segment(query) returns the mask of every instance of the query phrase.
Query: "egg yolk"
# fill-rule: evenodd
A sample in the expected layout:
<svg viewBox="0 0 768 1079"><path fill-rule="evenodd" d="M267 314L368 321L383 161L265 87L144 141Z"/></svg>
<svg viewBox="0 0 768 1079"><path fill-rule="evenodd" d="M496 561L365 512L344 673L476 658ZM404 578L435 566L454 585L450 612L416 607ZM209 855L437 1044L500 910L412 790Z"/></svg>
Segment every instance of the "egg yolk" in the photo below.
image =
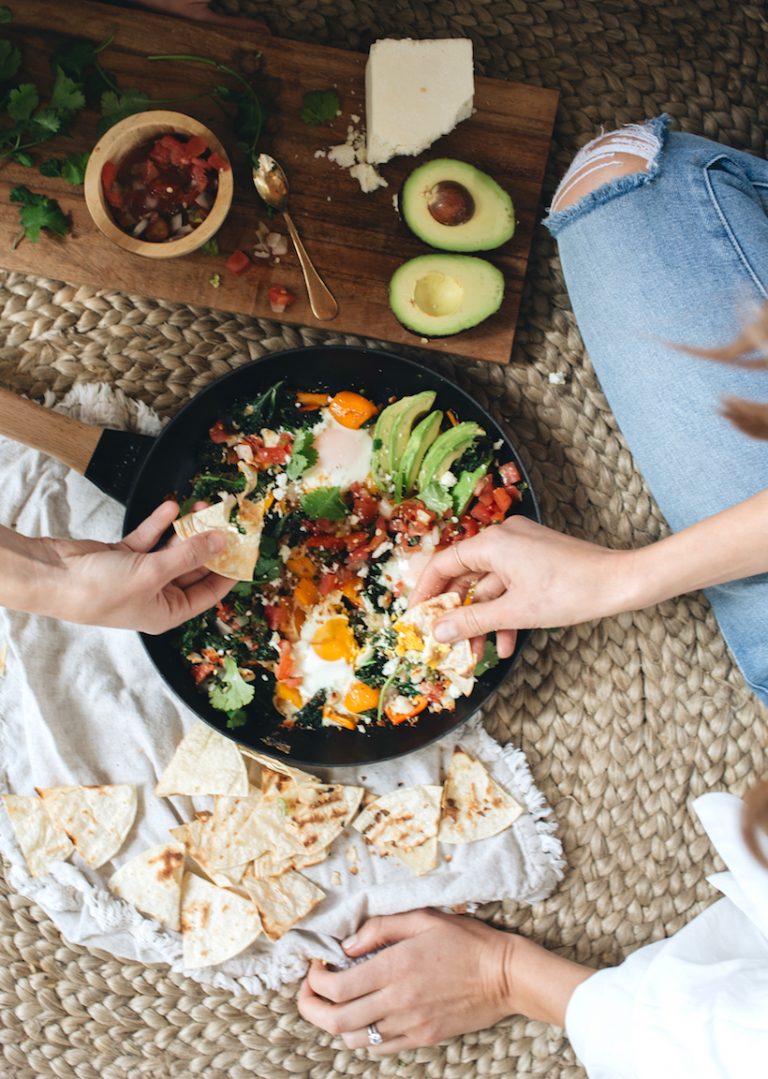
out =
<svg viewBox="0 0 768 1079"><path fill-rule="evenodd" d="M317 629L311 641L312 648L321 659L328 661L344 660L351 662L356 657L357 647L347 619L341 615L330 619Z"/></svg>
<svg viewBox="0 0 768 1079"><path fill-rule="evenodd" d="M397 640L395 650L399 656L403 656L409 651L423 651L424 647L424 642L421 635L415 626L399 622L394 625L397 636Z"/></svg>

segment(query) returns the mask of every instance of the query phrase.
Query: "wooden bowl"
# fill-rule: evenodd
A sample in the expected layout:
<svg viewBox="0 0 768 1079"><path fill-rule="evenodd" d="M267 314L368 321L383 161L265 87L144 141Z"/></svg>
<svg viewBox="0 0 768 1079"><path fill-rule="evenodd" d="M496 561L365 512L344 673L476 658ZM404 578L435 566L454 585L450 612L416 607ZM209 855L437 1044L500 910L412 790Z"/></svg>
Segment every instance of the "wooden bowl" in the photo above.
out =
<svg viewBox="0 0 768 1079"><path fill-rule="evenodd" d="M219 172L216 198L206 219L190 233L178 239L161 242L146 241L125 232L115 222L105 198L101 181L101 175L104 164L111 160L118 169L123 159L139 146L165 134L200 136L204 138L211 151L218 154L229 163L229 158L222 144L209 128L193 118L173 111L158 110L140 113L126 118L109 129L96 144L90 155L84 181L84 194L87 207L98 230L116 245L124 250L150 258L165 259L186 255L198 249L216 234L229 212L233 195L233 177L231 168Z"/></svg>

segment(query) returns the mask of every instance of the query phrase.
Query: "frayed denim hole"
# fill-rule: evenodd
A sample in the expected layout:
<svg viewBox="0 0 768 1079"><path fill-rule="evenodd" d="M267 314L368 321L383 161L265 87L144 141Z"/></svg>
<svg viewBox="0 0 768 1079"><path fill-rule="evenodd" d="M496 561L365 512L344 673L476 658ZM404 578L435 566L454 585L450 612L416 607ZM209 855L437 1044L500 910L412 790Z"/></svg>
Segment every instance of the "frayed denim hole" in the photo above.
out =
<svg viewBox="0 0 768 1079"><path fill-rule="evenodd" d="M661 158L665 145L670 116L663 114L646 122L645 126L649 133L659 138L659 146L653 159L649 161L646 169L620 177L601 185L571 206L547 215L542 222L555 238L564 227L617 197L639 188L652 181L661 171Z"/></svg>
<svg viewBox="0 0 768 1079"><path fill-rule="evenodd" d="M719 154L706 163L703 168L705 186L711 202L719 220L738 258L746 272L763 298L768 298L768 290L760 278L750 262L730 223L718 197L713 180L713 174L724 172L730 175L741 178L752 187L757 186L748 179L734 162L726 154Z"/></svg>

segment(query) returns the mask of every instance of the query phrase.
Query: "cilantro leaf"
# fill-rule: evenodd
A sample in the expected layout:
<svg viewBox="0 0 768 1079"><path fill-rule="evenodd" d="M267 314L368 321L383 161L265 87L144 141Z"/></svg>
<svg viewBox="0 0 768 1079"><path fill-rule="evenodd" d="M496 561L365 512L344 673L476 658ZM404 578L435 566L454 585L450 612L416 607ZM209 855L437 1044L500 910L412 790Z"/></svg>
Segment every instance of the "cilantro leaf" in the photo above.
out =
<svg viewBox="0 0 768 1079"><path fill-rule="evenodd" d="M310 430L304 429L298 432L294 440L291 457L286 469L286 474L289 480L296 480L309 468L316 464L318 457L318 453L313 447L313 434Z"/></svg>
<svg viewBox="0 0 768 1079"><path fill-rule="evenodd" d="M13 161L26 167L33 167L35 163L33 156L25 151L18 150L16 151L12 151L10 155Z"/></svg>
<svg viewBox="0 0 768 1079"><path fill-rule="evenodd" d="M227 728L231 730L239 728L246 724L247 720L247 713L242 709L238 709L236 710L227 710Z"/></svg>
<svg viewBox="0 0 768 1079"><path fill-rule="evenodd" d="M500 661L496 647L494 642L487 638L484 645L483 653L475 668L474 675L478 677L497 666Z"/></svg>
<svg viewBox="0 0 768 1079"><path fill-rule="evenodd" d="M427 507L427 508L440 515L444 513L453 506L453 500L450 491L437 481L432 481L423 490L419 492L418 497Z"/></svg>
<svg viewBox="0 0 768 1079"><path fill-rule="evenodd" d="M64 42L57 48L52 57L51 62L53 67L62 70L65 74L78 81L82 80L85 71L96 62L97 49L91 41L84 39L74 39Z"/></svg>
<svg viewBox="0 0 768 1079"><path fill-rule="evenodd" d="M61 113L68 114L77 112L85 106L85 98L80 85L67 75L61 68L57 68L54 84L49 104L49 108Z"/></svg>
<svg viewBox="0 0 768 1079"><path fill-rule="evenodd" d="M0 39L0 81L6 81L12 78L16 74L21 62L21 55L18 49L8 41L4 39Z"/></svg>
<svg viewBox="0 0 768 1079"><path fill-rule="evenodd" d="M23 232L17 243L25 237L32 242L38 242L41 230L45 228L59 236L64 236L69 228L69 222L57 202L44 195L31 192L25 185L18 185L10 192L10 201L20 204L20 221Z"/></svg>
<svg viewBox="0 0 768 1079"><path fill-rule="evenodd" d="M219 247L217 237L213 235L200 249L201 253L208 255L219 255Z"/></svg>
<svg viewBox="0 0 768 1079"><path fill-rule="evenodd" d="M11 10L6 6L0 6L0 24L4 24L10 22L12 18L12 14Z"/></svg>
<svg viewBox="0 0 768 1079"><path fill-rule="evenodd" d="M306 124L315 125L327 122L335 118L340 109L340 103L338 95L334 90L316 90L305 93L303 99L303 106L300 113L301 118Z"/></svg>
<svg viewBox="0 0 768 1079"><path fill-rule="evenodd" d="M90 153L87 151L83 152L71 152L64 161L61 172L63 179L68 183L72 185L78 185L83 184L85 175L86 168Z"/></svg>
<svg viewBox="0 0 768 1079"><path fill-rule="evenodd" d="M340 488L337 486L316 489L303 495L301 499L301 509L307 517L314 519L325 519L334 521L343 519L347 514L347 508L340 496Z"/></svg>
<svg viewBox="0 0 768 1079"><path fill-rule="evenodd" d="M59 159L47 159L46 161L42 162L39 168L40 173L47 177L60 177L62 174L62 161Z"/></svg>
<svg viewBox="0 0 768 1079"><path fill-rule="evenodd" d="M60 130L62 122L62 115L54 109L48 107L40 109L31 117L31 121L28 129L36 139L41 140L51 137Z"/></svg>
<svg viewBox="0 0 768 1079"><path fill-rule="evenodd" d="M6 112L15 121L27 121L39 104L39 97L36 84L24 83L10 91Z"/></svg>
<svg viewBox="0 0 768 1079"><path fill-rule="evenodd" d="M253 687L245 682L238 669L235 660L230 656L225 656L223 663L223 667L218 673L216 679L209 688L209 697L211 705L215 708L233 714L252 702L255 692Z"/></svg>
<svg viewBox="0 0 768 1079"><path fill-rule="evenodd" d="M98 131L102 135L104 131L126 117L146 110L150 103L150 99L143 91L133 89L117 91L108 90L102 95L100 103L102 118Z"/></svg>

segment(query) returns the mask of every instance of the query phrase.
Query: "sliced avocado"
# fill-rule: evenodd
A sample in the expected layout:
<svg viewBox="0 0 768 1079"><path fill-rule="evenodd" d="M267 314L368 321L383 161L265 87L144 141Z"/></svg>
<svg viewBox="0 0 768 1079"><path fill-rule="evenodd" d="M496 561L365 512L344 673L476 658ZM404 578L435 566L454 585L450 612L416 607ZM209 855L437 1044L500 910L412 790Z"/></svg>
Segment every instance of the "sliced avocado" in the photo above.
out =
<svg viewBox="0 0 768 1079"><path fill-rule="evenodd" d="M491 250L507 242L515 232L515 214L511 198L488 174L467 163L454 159L442 158L427 162L413 170L406 180L399 195L399 209L404 222L416 236L432 247L447 251L468 252Z"/></svg>
<svg viewBox="0 0 768 1079"><path fill-rule="evenodd" d="M449 471L452 464L466 451L476 438L483 436L485 432L478 424L471 421L465 421L441 434L432 445L426 455L418 473L417 489L422 492L433 480L438 482L445 472Z"/></svg>
<svg viewBox="0 0 768 1079"><path fill-rule="evenodd" d="M383 409L379 416L373 432L373 450L371 468L372 475L381 487L393 486L395 471L392 460L392 448L395 429L401 417L410 413L415 408L413 419L430 408L436 396L435 391L425 391L419 394L404 397ZM406 444L410 433L411 424L407 427Z"/></svg>
<svg viewBox="0 0 768 1079"><path fill-rule="evenodd" d="M403 456L415 423L419 418L429 411L435 401L436 391L425 391L401 400L402 407L397 415L391 430L389 448L389 457L390 473L394 480L399 470Z"/></svg>
<svg viewBox="0 0 768 1079"><path fill-rule="evenodd" d="M452 490L453 503L456 516L463 516L472 498L477 482L486 475L491 461L490 457L474 470L462 472Z"/></svg>
<svg viewBox="0 0 768 1079"><path fill-rule="evenodd" d="M485 260L464 255L432 254L411 259L399 267L392 276L389 287L389 304L395 316L404 326L420 336L430 337L447 336L475 326L498 310L504 298L504 277L500 270Z"/></svg>
<svg viewBox="0 0 768 1079"><path fill-rule="evenodd" d="M427 452L439 434L443 416L442 411L436 410L421 420L417 426L413 429L401 459L400 467L395 480L395 491L398 502L412 494L414 490L420 466Z"/></svg>

